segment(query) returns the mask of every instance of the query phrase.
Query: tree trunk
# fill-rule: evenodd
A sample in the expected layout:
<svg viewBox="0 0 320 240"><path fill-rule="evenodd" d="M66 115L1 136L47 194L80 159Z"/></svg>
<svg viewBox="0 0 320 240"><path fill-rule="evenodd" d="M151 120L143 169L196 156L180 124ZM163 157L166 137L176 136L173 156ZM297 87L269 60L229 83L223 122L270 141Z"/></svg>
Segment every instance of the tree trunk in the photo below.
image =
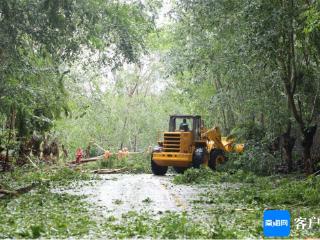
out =
<svg viewBox="0 0 320 240"><path fill-rule="evenodd" d="M226 118L224 107L223 106L220 108L222 113L223 119L224 131L228 133L229 133L229 129Z"/></svg>
<svg viewBox="0 0 320 240"><path fill-rule="evenodd" d="M50 160L51 150L48 139L49 138L45 137L43 143L43 147L42 151L44 160L47 162Z"/></svg>
<svg viewBox="0 0 320 240"><path fill-rule="evenodd" d="M263 111L261 114L260 112L260 122L262 129L265 129L265 119Z"/></svg>
<svg viewBox="0 0 320 240"><path fill-rule="evenodd" d="M11 168L9 156L9 150L12 139L16 138L15 137L14 134L15 124L16 116L16 112L14 107L12 107L11 111L7 124L7 128L9 128L9 132L7 142L6 151L6 155L5 160L3 166L3 170L5 171L9 171Z"/></svg>
<svg viewBox="0 0 320 240"><path fill-rule="evenodd" d="M55 161L59 160L59 150L58 141L59 140L55 139L50 143L50 149L52 156L53 161ZM89 144L89 149L88 149L87 148L85 152L86 156L88 153L89 152L90 155L90 145ZM89 150L88 151L87 153L87 150Z"/></svg>
<svg viewBox="0 0 320 240"><path fill-rule="evenodd" d="M137 152L137 135L135 135L134 138L134 152Z"/></svg>
<svg viewBox="0 0 320 240"><path fill-rule="evenodd" d="M68 158L68 152L64 145L62 143L62 147L61 145L63 153L63 157L64 159Z"/></svg>
<svg viewBox="0 0 320 240"><path fill-rule="evenodd" d="M287 131L282 135L283 141L283 145L282 147L284 151L285 155L285 159L287 166L287 170L289 174L293 169L292 152L293 148L295 144L295 140L296 140L294 137L290 136L291 132L291 122L288 122L288 124Z"/></svg>
<svg viewBox="0 0 320 240"><path fill-rule="evenodd" d="M304 169L307 174L311 174L313 171L314 166L313 161L311 157L311 148L313 144L313 138L316 132L317 126L317 125L314 126L306 128L305 129L303 132L303 138L302 142L303 150L303 155Z"/></svg>
<svg viewBox="0 0 320 240"><path fill-rule="evenodd" d="M123 148L123 146L125 139L124 140L125 137L127 122L128 117L126 116L124 121L121 137L121 139L120 148L118 149L122 150Z"/></svg>
<svg viewBox="0 0 320 240"><path fill-rule="evenodd" d="M25 165L27 162L27 157L30 155L31 151L31 143L30 141L22 140L20 142L19 152L17 162L18 165L21 166Z"/></svg>
<svg viewBox="0 0 320 240"><path fill-rule="evenodd" d="M222 113L223 123L223 129L226 131L224 132L229 132L229 130L226 117L225 110L225 105L221 105L220 107L221 115ZM222 89L222 84L219 78L219 77L215 79L217 81L214 81L215 86L217 91L221 89Z"/></svg>
<svg viewBox="0 0 320 240"><path fill-rule="evenodd" d="M31 139L32 143L32 152L33 156L35 156L39 158L40 158L41 152L41 151L40 147L43 140L44 139L40 136L35 134L33 134Z"/></svg>

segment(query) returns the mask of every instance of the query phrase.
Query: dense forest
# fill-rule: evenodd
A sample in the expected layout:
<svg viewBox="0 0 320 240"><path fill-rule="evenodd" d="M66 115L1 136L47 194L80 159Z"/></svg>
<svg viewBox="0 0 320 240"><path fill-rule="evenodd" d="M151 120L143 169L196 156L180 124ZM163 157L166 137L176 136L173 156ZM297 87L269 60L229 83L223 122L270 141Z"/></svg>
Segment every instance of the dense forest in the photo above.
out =
<svg viewBox="0 0 320 240"><path fill-rule="evenodd" d="M27 183L30 179L17 177L26 172L39 171L41 182L45 177L47 169L62 166L75 159L76 150L80 148L88 152L87 157L102 155L105 150L116 152L126 149L135 154L133 158L139 164L139 171L149 168L149 158L150 148L156 145L161 132L168 130L169 115L178 114L201 115L207 128L219 126L223 134L245 144L245 151L241 154L229 153L227 165L221 166L221 171L233 172L240 169L245 179L249 176L275 176L301 178L307 176L316 177L320 169L320 2L316 0L229 0L165 0L128 1L84 0L2 0L0 4L0 169L0 190L20 186L19 181ZM160 235L154 233L150 237L233 238L240 235L226 235L224 229L214 235L187 233L180 235ZM32 235L16 233L0 234L0 238L39 237L42 230L32 228ZM312 200L302 200L302 205L316 202L320 185L318 180ZM65 178L50 174L48 178L53 181ZM55 235L51 230L43 236L67 237L62 235ZM132 237L140 235L111 235L110 237ZM207 181L208 172L204 169L202 181ZM188 181L179 175L175 182ZM77 173L75 180L87 180ZM10 199L5 199L6 203L0 209L4 211ZM190 171L186 178L197 174Z"/></svg>
<svg viewBox="0 0 320 240"><path fill-rule="evenodd" d="M319 37L319 4L315 2L276 1L271 4L258 1L197 1L172 2L167 16L169 23L156 22L161 2L151 1L146 4L135 2L128 4L124 3L97 1L2 1L1 6L1 137L2 163L5 170L12 161L22 165L31 148L35 156L40 153L40 143L63 145L73 153L78 146L84 146L93 140L112 149L121 149L124 145L136 151L155 144L158 131L166 129L168 115L176 113L189 113L202 115L208 126L219 125L225 134L235 134L243 140L254 140L258 143L269 142L274 149L284 148L289 171L296 169L310 173L317 168L319 155L311 155L319 113L319 56L320 52ZM299 149L297 159L304 160L296 163L291 153L295 145Z"/></svg>

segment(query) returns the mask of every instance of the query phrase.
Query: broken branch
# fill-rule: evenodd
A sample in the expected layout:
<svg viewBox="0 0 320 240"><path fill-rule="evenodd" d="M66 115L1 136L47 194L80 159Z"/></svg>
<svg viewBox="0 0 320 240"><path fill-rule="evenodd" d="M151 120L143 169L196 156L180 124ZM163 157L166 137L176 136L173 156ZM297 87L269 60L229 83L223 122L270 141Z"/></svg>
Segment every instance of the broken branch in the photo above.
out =
<svg viewBox="0 0 320 240"><path fill-rule="evenodd" d="M118 169L99 169L92 171L92 173L101 174L107 174L118 173L123 172L127 170L126 168L122 168Z"/></svg>

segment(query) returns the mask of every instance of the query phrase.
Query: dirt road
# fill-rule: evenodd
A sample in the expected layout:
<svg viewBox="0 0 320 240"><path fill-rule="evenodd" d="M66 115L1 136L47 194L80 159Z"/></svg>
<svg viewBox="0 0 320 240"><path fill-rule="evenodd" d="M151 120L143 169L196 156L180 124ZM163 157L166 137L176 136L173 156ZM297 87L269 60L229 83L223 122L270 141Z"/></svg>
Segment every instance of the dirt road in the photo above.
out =
<svg viewBox="0 0 320 240"><path fill-rule="evenodd" d="M92 182L91 184L82 186L76 189L68 190L69 193L82 194L87 195L87 200L91 203L93 203L102 209L104 213L108 213L116 216L129 211L146 211L155 213L159 213L167 211L187 211L191 210L190 202L194 199L199 192L199 189L189 186L185 186L174 185L171 183L172 175L162 176L155 176L151 174L113 174L111 175L102 175L102 180Z"/></svg>

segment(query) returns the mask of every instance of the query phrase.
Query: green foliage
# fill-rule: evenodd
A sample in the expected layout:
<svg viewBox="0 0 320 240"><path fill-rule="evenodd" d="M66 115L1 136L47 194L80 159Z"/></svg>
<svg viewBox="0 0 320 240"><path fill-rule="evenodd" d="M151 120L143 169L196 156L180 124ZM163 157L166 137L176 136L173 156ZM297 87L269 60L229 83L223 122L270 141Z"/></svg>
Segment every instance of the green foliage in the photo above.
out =
<svg viewBox="0 0 320 240"><path fill-rule="evenodd" d="M129 153L129 156L121 159L117 159L117 157L113 156L107 160L101 160L98 166L101 168L125 168L128 172L135 173L151 173L150 164L150 155L148 154L134 154L130 155Z"/></svg>
<svg viewBox="0 0 320 240"><path fill-rule="evenodd" d="M0 233L0 238L37 238L42 237L46 238L50 237L63 238L69 236L81 236L88 233L91 228L95 226L95 222L91 219L90 214L87 208L88 205L83 201L83 197L71 195L63 193L56 193L52 192L51 187L68 187L70 184L80 180L91 180L92 176L69 169L65 167L60 167L51 169L44 166L44 168L39 170L24 168L20 168L11 173L0 174L0 187L10 190L15 190L21 187L25 187L32 183L40 183L37 187L30 192L13 198L4 198L0 199Z"/></svg>
<svg viewBox="0 0 320 240"><path fill-rule="evenodd" d="M100 160L98 164L100 168L113 168L117 160L117 157L114 155L110 156L107 160L104 159Z"/></svg>
<svg viewBox="0 0 320 240"><path fill-rule="evenodd" d="M95 226L95 222L91 219L85 203L83 202L81 197L73 196L66 194L53 193L46 191L40 191L26 194L14 200L1 200L0 209L1 218L0 221L0 238L37 238L42 237L46 238L51 237L63 238L67 236L81 236L88 233L91 227Z"/></svg>
<svg viewBox="0 0 320 240"><path fill-rule="evenodd" d="M246 172L242 170L235 171L213 171L207 167L204 167L199 169L191 168L185 171L184 174L177 175L173 178L173 182L176 184L208 184L212 183L231 182L235 183L238 182L245 182L250 183L254 182L254 178L257 176L250 172Z"/></svg>
<svg viewBox="0 0 320 240"><path fill-rule="evenodd" d="M68 88L71 92L69 100L73 114L68 118L64 118L55 122L55 130L63 143L73 152L80 146L85 148L90 140L99 144L104 148L113 152L117 152L121 148L126 147L131 151L135 151L142 152L147 150L148 146L152 146L156 145L159 135L159 131L164 131L168 129L168 116L174 113L183 112L182 107L176 103L176 100L171 98L167 91L159 89L158 85L163 89L167 83L158 78L162 76L163 66L154 59L148 57L146 63L138 65L134 64L127 65L123 68L118 68L113 75L115 82L97 77L97 72L101 71L94 65L92 66L93 72L89 72L84 71L78 72L78 68L72 71L72 77L80 80L79 84L75 84L70 78ZM82 93L88 91L86 80L92 84L92 89L87 96ZM85 79L82 75L88 75ZM107 89L103 90L106 85Z"/></svg>
<svg viewBox="0 0 320 240"><path fill-rule="evenodd" d="M320 28L320 3L315 1L310 5L308 9L303 15L305 18L306 23L305 32L310 34L311 33L316 33Z"/></svg>
<svg viewBox="0 0 320 240"><path fill-rule="evenodd" d="M13 199L0 199L0 214L5 217L0 219L0 236L4 238L37 238L42 237L46 238L85 237L131 238L136 237L149 238L214 238L261 237L262 230L261 221L263 210L269 208L290 209L293 218L300 217L310 217L320 213L318 206L320 186L319 176L314 176L306 179L289 176L260 177L243 171L237 171L232 173L207 171L203 169L197 169L191 174L199 176L183 183L192 184L202 184L202 192L198 199L193 201L193 209L191 213L164 212L154 215L146 212L139 213L131 211L119 217L110 216L102 219L92 218L92 212L101 211L86 203L83 197L50 191L47 185ZM51 180L56 189L62 186L70 188L74 180L83 180L90 179L84 175L80 177L81 173L65 169L58 170L49 169L45 174ZM23 171L16 175L5 174L5 182L11 183L13 179L21 186L34 181L43 181L43 177L30 172ZM304 236L320 236L316 228L306 233L297 232L293 227L291 237ZM207 218L202 219L198 212L209 214ZM116 199L114 204L122 204L122 200ZM148 197L142 202L149 203ZM72 185L73 188L78 185Z"/></svg>
<svg viewBox="0 0 320 240"><path fill-rule="evenodd" d="M123 201L119 199L115 199L113 202L114 204L119 205L123 204Z"/></svg>
<svg viewBox="0 0 320 240"><path fill-rule="evenodd" d="M277 173L278 169L281 165L282 161L279 154L274 155L268 152L264 144L253 142L247 142L244 152L240 154L236 153L228 153L228 161L217 168L222 171L231 170L235 171L241 169L247 172L252 172L258 175L264 175L262 176L271 175Z"/></svg>
<svg viewBox="0 0 320 240"><path fill-rule="evenodd" d="M177 213L170 213L160 218L160 219L157 225L156 226L154 231L153 236L161 236L170 238L172 238L170 239L183 237L194 238L208 237L208 232L202 227L200 223L193 223L188 217L186 213L179 214Z"/></svg>
<svg viewBox="0 0 320 240"><path fill-rule="evenodd" d="M72 182L80 180L90 180L94 178L93 176L88 174L73 170L67 167L63 166L57 166L51 169L44 165L45 166L40 166L40 169L35 169L29 166L17 168L13 172L9 173L2 173L0 176L0 185L6 186L8 189L14 190L20 187L26 186L33 183L39 183L40 185L45 187L49 185L54 186L61 186L68 185Z"/></svg>
<svg viewBox="0 0 320 240"><path fill-rule="evenodd" d="M217 198L211 202L214 203L222 201L231 203L235 201L239 204L246 204L271 208L284 207L290 208L296 206L316 206L319 200L318 192L320 185L320 181L318 177L312 177L308 179L299 179L291 177L276 176L270 177L262 177L254 176L251 181L247 181L247 179L239 179L236 181L234 177L231 178L233 182L238 182L247 183L242 185L241 185L236 189L231 188L225 192L222 196L216 197Z"/></svg>
<svg viewBox="0 0 320 240"><path fill-rule="evenodd" d="M137 154L133 156L128 155L130 156L129 157L123 161L124 160L121 160L117 163L119 163L119 166L127 167L128 169L128 171L135 173L151 173L150 158L150 154Z"/></svg>
<svg viewBox="0 0 320 240"><path fill-rule="evenodd" d="M222 199L228 194L227 201L239 201L249 204L279 205L297 205L312 206L317 204L320 199L318 192L320 188L320 180L319 176L313 176L303 179L297 177L276 175L268 177L260 177L252 173L241 170L237 170L226 172L213 172L208 169L189 169L186 175L178 175L172 180L176 184L205 184L209 186L211 184L232 183L241 184L235 189L230 187L221 198L212 199L214 203L218 203L220 201L226 201ZM214 198L214 194L210 197Z"/></svg>
<svg viewBox="0 0 320 240"><path fill-rule="evenodd" d="M141 237L164 238L176 239L177 238L211 238L211 232L204 228L202 224L194 222L191 217L184 213L167 212L162 215L159 219L155 219L151 217L148 213L141 214L131 211L126 214L122 215L120 222L116 223L110 222L106 223L104 227L109 237L114 238L124 238ZM218 238L224 235L218 235Z"/></svg>
<svg viewBox="0 0 320 240"><path fill-rule="evenodd" d="M293 205L314 206L318 205L320 199L319 195L320 185L320 178L316 176L316 177L312 176L305 180L295 181L288 181L284 180L279 184L278 188L273 189L269 189L269 191L263 192L261 193L262 197L262 202L269 204L276 204Z"/></svg>
<svg viewBox="0 0 320 240"><path fill-rule="evenodd" d="M182 184L201 183L205 183L212 178L214 174L210 169L206 168L202 168L198 169L194 168L189 168L182 174L176 175L174 178L173 182L177 184Z"/></svg>
<svg viewBox="0 0 320 240"><path fill-rule="evenodd" d="M209 222L219 234L217 237L224 238L247 238L245 237L257 238L262 237L263 230L261 224L262 215L265 209L288 209L291 214L291 219L302 217L309 218L320 214L320 209L318 205L320 180L319 176L313 176L306 179L301 176L276 175L268 177L262 177L241 170L230 172L215 172L212 177L202 182L202 186L203 192L199 194L198 198L193 200L194 208L195 212L200 213L206 212L211 220ZM318 226L306 231L298 231L292 221L292 225L290 237L319 237ZM195 182L192 184L199 184Z"/></svg>
<svg viewBox="0 0 320 240"><path fill-rule="evenodd" d="M124 168L125 172L134 173L151 173L150 154L140 153L137 153L133 154L129 154L129 156L121 159L118 159L115 155L110 157L108 160L104 160L104 159L81 166L82 169L93 170L103 168L101 169L108 168L112 169L117 168Z"/></svg>
<svg viewBox="0 0 320 240"><path fill-rule="evenodd" d="M235 183L240 185L236 188L230 188L224 192L224 194L218 197L215 192L213 195L205 195L210 199L206 199L205 203L219 203L219 201L227 202L231 203L236 201L238 204L242 202L248 204L270 206L268 207L274 206L273 207L282 205L293 206L314 206L318 204L320 195L317 194L320 188L320 178L317 176L313 176L306 179L300 179L296 177L275 176L267 177L260 177L251 173L250 173L241 170L230 173L224 172L219 172L209 175L211 177L201 178L197 181L191 181L187 178L185 178L175 177L173 182L177 184L205 184L209 185L213 183Z"/></svg>
<svg viewBox="0 0 320 240"><path fill-rule="evenodd" d="M201 114L207 122L208 126L219 125L225 134L229 134L232 129L245 139L253 139L260 140L264 137L273 138L283 134L288 121L295 121L295 128L303 129L314 121L319 113L319 66L319 31L318 22L319 5L317 1L310 2L300 1L272 1L272 3L261 0L249 1L245 0L237 1L187 1L175 1L174 10L177 20L170 27L172 45L164 58L169 73L175 82L175 88L171 91L189 111ZM187 99L197 99L191 102Z"/></svg>
<svg viewBox="0 0 320 240"><path fill-rule="evenodd" d="M152 202L151 198L147 197L146 199L142 200L142 202L148 204Z"/></svg>
<svg viewBox="0 0 320 240"><path fill-rule="evenodd" d="M68 92L65 87L65 77L69 74L71 65L78 59L77 66L86 64L87 55L96 55L88 60L115 67L127 62L137 62L141 53L145 51L145 36L154 28L150 10L137 3L106 2L97 0L91 1L65 1L60 0L54 1L50 0L42 1L38 0L24 1L13 0L0 2L0 61L1 65L0 74L0 114L6 116L0 119L2 128L9 128L13 131L17 131L17 135L11 134L8 138L8 142L17 137L19 141L28 139L35 132L42 134L51 130L54 125L54 120L59 118L63 115L70 115L70 110L68 100ZM6 148L13 149L7 144Z"/></svg>
<svg viewBox="0 0 320 240"><path fill-rule="evenodd" d="M98 210L84 201L83 196L70 195L65 193L53 192L48 187L48 185L43 185L42 187L13 199L4 199L0 200L0 213L2 217L0 220L0 237L5 238L43 238L54 237L58 238L73 237L85 237L89 236L94 237L124 238L141 237L164 238L168 237L173 238L210 238L213 236L227 236L222 232L217 235L213 235L212 231L201 223L194 222L192 218L185 213L180 213L166 212L158 218L152 216L148 213L143 213L129 212L123 215L119 220L112 215L105 220L92 219L92 211ZM80 173L65 169L56 170L50 169L50 171L46 171L44 175L36 174L31 171L22 171L18 174L12 175L8 173L1 181L10 184L14 178L18 185L28 184L29 182L42 181L44 176L51 180L56 190L62 186L69 187L74 180L86 180L86 177L79 178ZM114 204L122 204L121 200L117 199ZM143 202L147 203L151 201L148 198Z"/></svg>
<svg viewBox="0 0 320 240"><path fill-rule="evenodd" d="M236 137L239 141L243 141L252 140L261 141L265 135L265 131L261 126L254 122L246 122L248 123L244 123L240 124L231 130L231 135L235 135Z"/></svg>

